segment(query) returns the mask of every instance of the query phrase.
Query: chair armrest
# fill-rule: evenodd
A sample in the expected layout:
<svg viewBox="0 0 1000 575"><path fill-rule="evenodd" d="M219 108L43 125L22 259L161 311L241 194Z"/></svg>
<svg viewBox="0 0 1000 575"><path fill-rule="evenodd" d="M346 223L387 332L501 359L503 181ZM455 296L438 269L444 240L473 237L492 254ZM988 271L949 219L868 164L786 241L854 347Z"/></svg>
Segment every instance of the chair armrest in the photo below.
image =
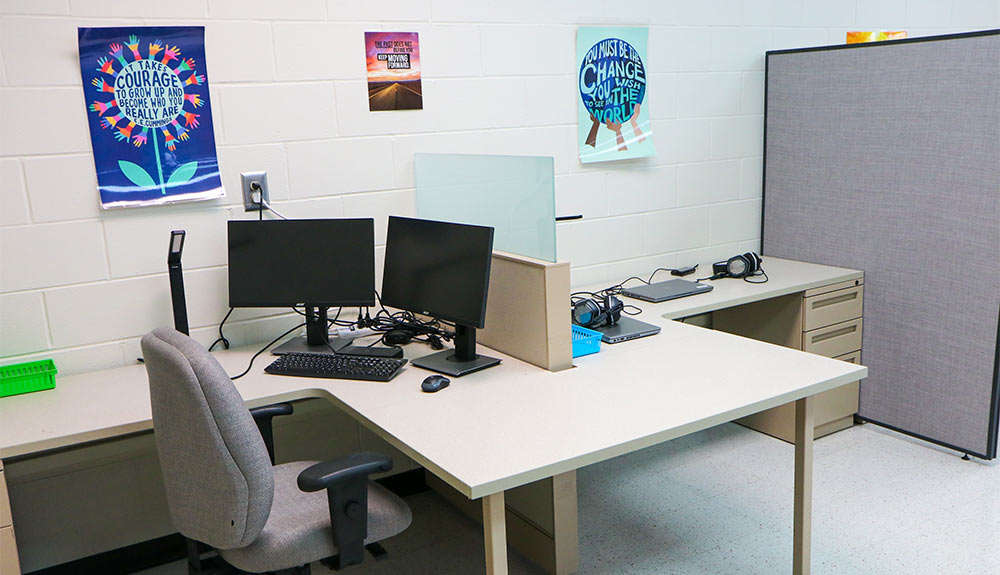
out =
<svg viewBox="0 0 1000 575"><path fill-rule="evenodd" d="M304 492L312 492L333 487L353 479L364 478L375 473L390 471L393 466L391 458L387 456L371 452L360 452L338 459L320 462L302 471L297 478L298 487Z"/></svg>
<svg viewBox="0 0 1000 575"><path fill-rule="evenodd" d="M334 542L339 553L328 561L328 566L336 570L362 562L364 557L364 541L367 537L368 509L368 476L373 473L388 471L392 468L392 458L372 452L361 452L338 459L318 463L302 471L297 478L297 485L303 492L314 492L326 488Z"/></svg>
<svg viewBox="0 0 1000 575"><path fill-rule="evenodd" d="M249 409L250 413L256 423L266 447L272 465L275 465L275 453L273 435L272 419L276 416L289 415L293 413L293 406L289 403L280 403Z"/></svg>
<svg viewBox="0 0 1000 575"><path fill-rule="evenodd" d="M257 420L261 418L271 418L275 416L288 415L293 414L293 406L288 403L281 403L271 405L256 407L249 410L254 419Z"/></svg>

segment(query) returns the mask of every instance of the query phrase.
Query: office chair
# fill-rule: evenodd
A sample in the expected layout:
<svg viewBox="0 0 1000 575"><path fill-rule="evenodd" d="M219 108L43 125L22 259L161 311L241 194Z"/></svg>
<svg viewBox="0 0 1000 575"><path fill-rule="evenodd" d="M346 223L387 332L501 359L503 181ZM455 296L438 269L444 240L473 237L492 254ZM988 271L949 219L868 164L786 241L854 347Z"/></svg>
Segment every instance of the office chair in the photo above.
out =
<svg viewBox="0 0 1000 575"><path fill-rule="evenodd" d="M149 383L154 432L170 513L175 527L184 537L210 545L228 564L247 572L309 573L309 563L320 560L336 570L363 561L366 547L377 559L385 553L377 542L406 530L413 516L405 502L368 478L369 474L391 470L391 458L373 453L357 453L341 459L322 462L304 461L274 465L251 415L227 373L202 345L171 328L160 328L143 336L141 342Z"/></svg>

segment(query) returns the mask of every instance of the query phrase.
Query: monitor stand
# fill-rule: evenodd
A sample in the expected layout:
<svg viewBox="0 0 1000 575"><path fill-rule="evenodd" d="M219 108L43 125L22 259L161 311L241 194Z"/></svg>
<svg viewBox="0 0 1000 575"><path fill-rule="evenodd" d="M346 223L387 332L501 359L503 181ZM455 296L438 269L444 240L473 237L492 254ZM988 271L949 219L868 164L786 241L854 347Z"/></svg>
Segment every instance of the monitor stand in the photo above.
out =
<svg viewBox="0 0 1000 575"><path fill-rule="evenodd" d="M411 360L414 366L456 377L460 377L470 373L491 367L501 363L501 359L482 355L476 353L476 328L456 323L455 348L452 350L446 350Z"/></svg>
<svg viewBox="0 0 1000 575"><path fill-rule="evenodd" d="M306 338L296 336L282 344L272 350L272 355L281 355L289 353L311 353L333 355L341 348L349 344L352 340L336 338L330 341L329 334L329 325L326 307L316 307L306 304Z"/></svg>

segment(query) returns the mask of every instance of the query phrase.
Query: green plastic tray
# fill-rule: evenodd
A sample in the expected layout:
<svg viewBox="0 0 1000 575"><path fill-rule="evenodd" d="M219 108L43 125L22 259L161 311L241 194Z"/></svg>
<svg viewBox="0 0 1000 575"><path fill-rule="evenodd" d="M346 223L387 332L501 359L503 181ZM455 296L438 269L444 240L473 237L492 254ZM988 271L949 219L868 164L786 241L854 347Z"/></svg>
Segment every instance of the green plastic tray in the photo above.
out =
<svg viewBox="0 0 1000 575"><path fill-rule="evenodd" d="M0 397L14 395L55 388L55 376L57 372L54 362L50 359L4 366L0 366Z"/></svg>

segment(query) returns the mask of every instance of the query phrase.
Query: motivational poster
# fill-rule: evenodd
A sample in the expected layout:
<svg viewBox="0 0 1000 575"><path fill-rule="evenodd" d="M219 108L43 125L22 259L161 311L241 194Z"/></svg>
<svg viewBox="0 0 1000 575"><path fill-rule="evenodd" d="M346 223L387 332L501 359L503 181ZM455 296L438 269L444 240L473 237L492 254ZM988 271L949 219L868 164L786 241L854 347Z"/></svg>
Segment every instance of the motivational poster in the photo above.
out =
<svg viewBox="0 0 1000 575"><path fill-rule="evenodd" d="M403 110L422 110L422 96L419 41L417 33L407 32L365 32L369 106L370 111Z"/></svg>
<svg viewBox="0 0 1000 575"><path fill-rule="evenodd" d="M628 159L656 155L647 101L647 58L648 28L616 28L580 27L577 32L578 90L578 148L582 163Z"/></svg>
<svg viewBox="0 0 1000 575"><path fill-rule="evenodd" d="M206 63L203 27L113 27L113 28L78 28L79 55L100 198L103 208L151 205L222 197L224 193L217 161Z"/></svg>

